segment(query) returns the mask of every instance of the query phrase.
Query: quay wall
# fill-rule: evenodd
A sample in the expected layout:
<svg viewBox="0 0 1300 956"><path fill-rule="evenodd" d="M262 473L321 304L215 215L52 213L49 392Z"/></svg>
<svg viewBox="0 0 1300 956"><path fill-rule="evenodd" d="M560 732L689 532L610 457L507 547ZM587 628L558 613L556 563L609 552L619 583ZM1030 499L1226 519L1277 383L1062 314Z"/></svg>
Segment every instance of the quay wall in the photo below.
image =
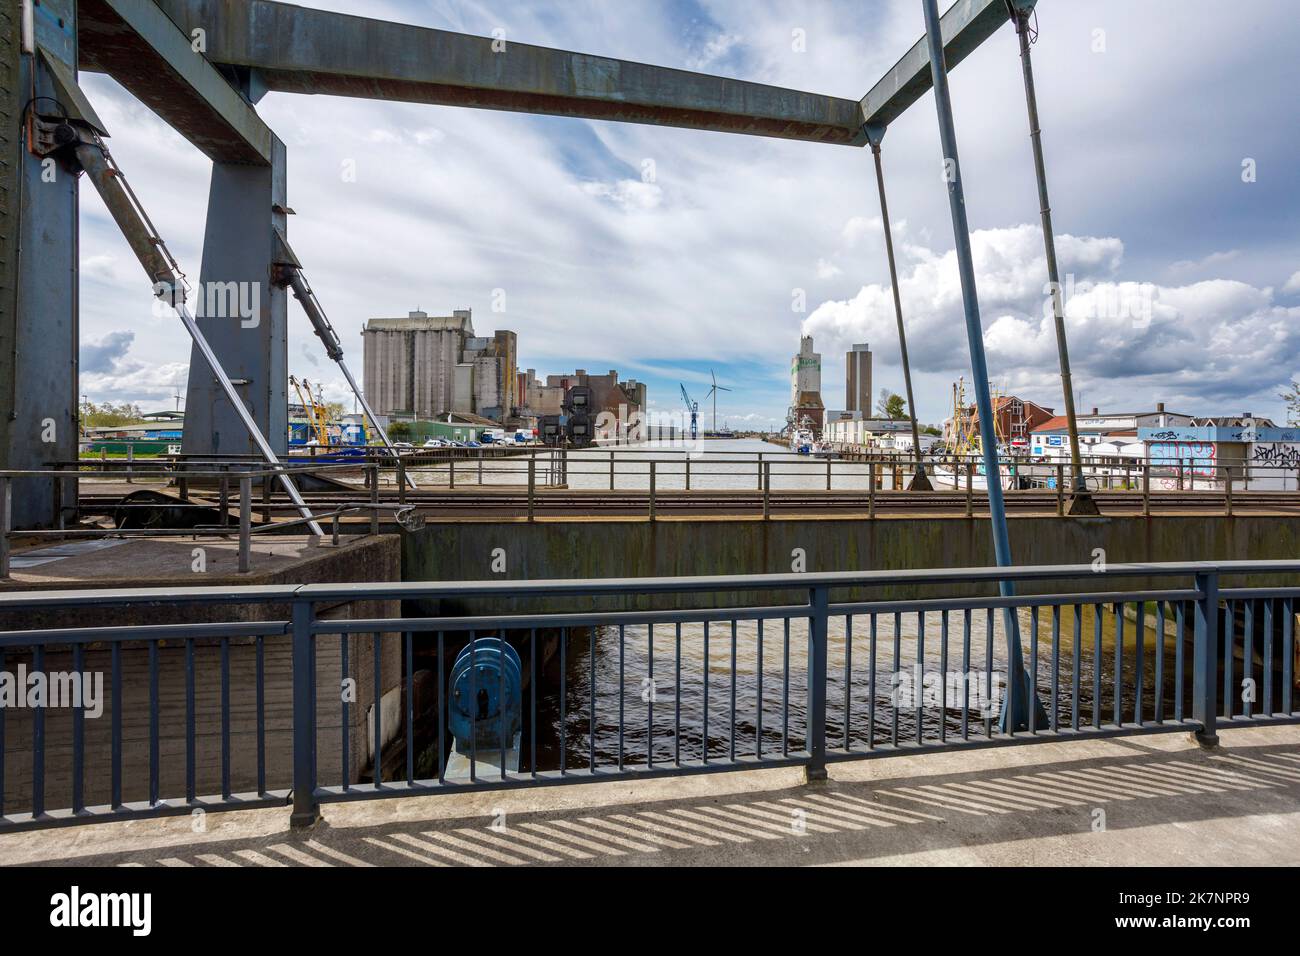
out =
<svg viewBox="0 0 1300 956"><path fill-rule="evenodd" d="M433 522L402 538L402 580L510 580L790 573L801 554L806 572L989 566L995 563L988 518L782 518L766 521L748 518L669 519L650 522L643 519L512 520L461 522ZM1285 559L1300 557L1300 516L1215 516L1191 514L1076 518L1010 517L1011 550L1018 565L1092 564L1101 549L1108 564L1202 560ZM442 613L501 613L599 609L655 609L791 602L803 603L806 591L778 595L748 594L677 596L638 596L634 599L544 598L511 600L495 607L470 598L443 601ZM1126 588L1184 586L1168 579L1097 576L1069 583L1069 588L1096 591ZM917 585L862 592L836 591L832 600L903 599L938 593ZM970 583L944 587L946 596L975 596L996 593L990 584ZM1024 594L1060 591L1060 583L1021 584ZM1262 577L1232 583L1264 586L1286 582Z"/></svg>

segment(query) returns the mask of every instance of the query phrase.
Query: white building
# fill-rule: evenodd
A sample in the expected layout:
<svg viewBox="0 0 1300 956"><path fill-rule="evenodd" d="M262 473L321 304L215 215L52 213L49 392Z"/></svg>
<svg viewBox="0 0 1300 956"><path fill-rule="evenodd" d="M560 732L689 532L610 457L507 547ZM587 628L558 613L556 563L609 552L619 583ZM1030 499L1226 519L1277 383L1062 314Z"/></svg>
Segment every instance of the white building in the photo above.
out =
<svg viewBox="0 0 1300 956"><path fill-rule="evenodd" d="M1193 416L1167 412L1163 403L1158 403L1152 412L1101 413L1095 406L1089 415L1077 416L1081 456L1085 458L1099 457L1112 458L1142 458L1145 452L1137 430L1176 427L1186 425L1193 421ZM1070 453L1067 420L1065 416L1055 416L1032 429L1030 433L1029 453L1032 457L1047 459L1049 463L1058 460L1069 461Z"/></svg>

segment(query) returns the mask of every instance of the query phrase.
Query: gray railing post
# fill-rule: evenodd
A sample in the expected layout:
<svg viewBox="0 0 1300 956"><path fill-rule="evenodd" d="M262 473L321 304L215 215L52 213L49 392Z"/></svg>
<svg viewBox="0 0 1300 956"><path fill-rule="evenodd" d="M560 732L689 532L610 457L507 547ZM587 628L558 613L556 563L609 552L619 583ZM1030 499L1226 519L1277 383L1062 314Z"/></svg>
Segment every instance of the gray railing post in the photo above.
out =
<svg viewBox="0 0 1300 956"><path fill-rule="evenodd" d="M1195 577L1195 586L1201 597L1196 601L1194 632L1193 716L1202 728L1194 733L1195 739L1204 747L1213 747L1218 744L1216 691L1218 664L1218 571L1200 572Z"/></svg>
<svg viewBox="0 0 1300 956"><path fill-rule="evenodd" d="M1225 512L1226 516L1232 516L1233 510L1233 479L1232 466L1228 464L1225 468L1226 493L1225 496Z"/></svg>
<svg viewBox="0 0 1300 956"><path fill-rule="evenodd" d="M238 566L239 573L245 573L250 570L251 560L251 521L252 503L251 478L246 475L242 475L239 480L239 492L240 498L239 525Z"/></svg>
<svg viewBox="0 0 1300 956"><path fill-rule="evenodd" d="M398 498L399 504L406 504L406 497L407 483L405 462L399 458L396 463L396 480L398 487Z"/></svg>
<svg viewBox="0 0 1300 956"><path fill-rule="evenodd" d="M528 462L527 508L527 512L528 521L533 521L535 517L536 462L535 456L530 455Z"/></svg>
<svg viewBox="0 0 1300 956"><path fill-rule="evenodd" d="M764 455L760 451L757 455L757 473L759 490L762 490L764 473Z"/></svg>
<svg viewBox="0 0 1300 956"><path fill-rule="evenodd" d="M875 518L875 495L876 473L876 463L874 459L868 461L868 512L869 518Z"/></svg>
<svg viewBox="0 0 1300 956"><path fill-rule="evenodd" d="M819 586L810 589L809 599L811 612L809 638L807 747L809 756L805 771L806 783L827 780L826 753L827 663L829 600L829 587Z"/></svg>
<svg viewBox="0 0 1300 956"><path fill-rule="evenodd" d="M455 449L453 449L453 454L448 458L449 470L449 489L455 489Z"/></svg>
<svg viewBox="0 0 1300 956"><path fill-rule="evenodd" d="M377 464L373 464L368 467L370 486L370 503L371 507L370 526L370 535L379 535L379 468Z"/></svg>
<svg viewBox="0 0 1300 956"><path fill-rule="evenodd" d="M685 459L685 491L691 491L691 466L690 453L687 451Z"/></svg>
<svg viewBox="0 0 1300 956"><path fill-rule="evenodd" d="M1151 467L1149 459L1143 463L1142 472L1143 516L1150 516L1151 512L1150 507L1150 471Z"/></svg>
<svg viewBox="0 0 1300 956"><path fill-rule="evenodd" d="M314 611L311 601L296 601L292 608L292 699L293 721L293 768L292 789L293 807L289 824L294 828L304 828L315 824L320 818L319 806L316 796L315 736L315 702L313 698L313 656L312 652Z"/></svg>
<svg viewBox="0 0 1300 956"><path fill-rule="evenodd" d="M770 519L770 486L771 462L764 462L764 473L762 485L762 513L764 521Z"/></svg>
<svg viewBox="0 0 1300 956"><path fill-rule="evenodd" d="M833 459L828 456L826 463L826 489L828 492L832 490L832 469Z"/></svg>
<svg viewBox="0 0 1300 956"><path fill-rule="evenodd" d="M262 522L270 524L272 520L272 488L274 480L269 472L264 472L261 479Z"/></svg>
<svg viewBox="0 0 1300 956"><path fill-rule="evenodd" d="M973 477L975 466L973 462L967 461L966 466L966 483L965 516L969 518L973 516Z"/></svg>
<svg viewBox="0 0 1300 956"><path fill-rule="evenodd" d="M611 491L615 490L615 453L611 450L609 453L609 490Z"/></svg>
<svg viewBox="0 0 1300 956"><path fill-rule="evenodd" d="M1058 517L1064 517L1064 465L1058 462L1056 466L1055 482L1056 486L1056 508Z"/></svg>
<svg viewBox="0 0 1300 956"><path fill-rule="evenodd" d="M9 578L10 562L10 547L9 536L11 524L12 502L12 490L11 485L12 479L8 476L0 476L0 580Z"/></svg>
<svg viewBox="0 0 1300 956"><path fill-rule="evenodd" d="M230 492L228 472L228 466L222 466L222 472L219 485L219 508L221 512L219 522L222 527L227 527L229 524L229 508Z"/></svg>
<svg viewBox="0 0 1300 956"><path fill-rule="evenodd" d="M656 521L656 463L652 460L649 464L649 486L648 517L651 522Z"/></svg>

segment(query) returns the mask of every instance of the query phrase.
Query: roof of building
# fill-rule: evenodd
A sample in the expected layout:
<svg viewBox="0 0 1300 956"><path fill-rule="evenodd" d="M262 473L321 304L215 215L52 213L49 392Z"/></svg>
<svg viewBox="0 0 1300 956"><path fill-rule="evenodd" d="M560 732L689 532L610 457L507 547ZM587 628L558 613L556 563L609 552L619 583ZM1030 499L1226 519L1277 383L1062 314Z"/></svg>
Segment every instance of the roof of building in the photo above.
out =
<svg viewBox="0 0 1300 956"><path fill-rule="evenodd" d="M1068 419L1064 416L1055 416L1038 425L1031 430L1035 433L1054 431L1063 431L1067 429L1068 425Z"/></svg>
<svg viewBox="0 0 1300 956"><path fill-rule="evenodd" d="M472 318L470 310L457 310L452 316L430 316L422 312L412 312L405 317L383 318L370 318L363 327L363 331L464 331L473 336Z"/></svg>
<svg viewBox="0 0 1300 956"><path fill-rule="evenodd" d="M446 424L478 425L491 426L499 426L500 423L491 419L471 413L461 412L448 412L440 416L436 420Z"/></svg>
<svg viewBox="0 0 1300 956"><path fill-rule="evenodd" d="M1092 412L1078 415L1079 418L1134 418L1159 415L1165 415L1186 418L1192 418L1189 414L1157 409L1142 411L1123 411L1119 412L1103 411Z"/></svg>
<svg viewBox="0 0 1300 956"><path fill-rule="evenodd" d="M1263 417L1231 416L1196 417L1187 423L1188 427L1246 427L1249 421L1257 427L1276 427L1274 422L1270 419Z"/></svg>

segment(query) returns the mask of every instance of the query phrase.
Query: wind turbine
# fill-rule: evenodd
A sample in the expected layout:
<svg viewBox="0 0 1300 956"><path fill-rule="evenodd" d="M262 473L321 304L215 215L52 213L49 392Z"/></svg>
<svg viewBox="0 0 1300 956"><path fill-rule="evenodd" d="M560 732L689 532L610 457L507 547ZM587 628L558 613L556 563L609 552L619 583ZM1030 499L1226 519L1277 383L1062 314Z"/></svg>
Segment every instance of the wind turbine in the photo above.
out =
<svg viewBox="0 0 1300 956"><path fill-rule="evenodd" d="M716 376L713 370L711 369L712 386L705 399L712 397L713 400L712 405L712 425L713 423L712 431L717 434L716 413L717 392L721 391L731 391L731 388L717 385Z"/></svg>

